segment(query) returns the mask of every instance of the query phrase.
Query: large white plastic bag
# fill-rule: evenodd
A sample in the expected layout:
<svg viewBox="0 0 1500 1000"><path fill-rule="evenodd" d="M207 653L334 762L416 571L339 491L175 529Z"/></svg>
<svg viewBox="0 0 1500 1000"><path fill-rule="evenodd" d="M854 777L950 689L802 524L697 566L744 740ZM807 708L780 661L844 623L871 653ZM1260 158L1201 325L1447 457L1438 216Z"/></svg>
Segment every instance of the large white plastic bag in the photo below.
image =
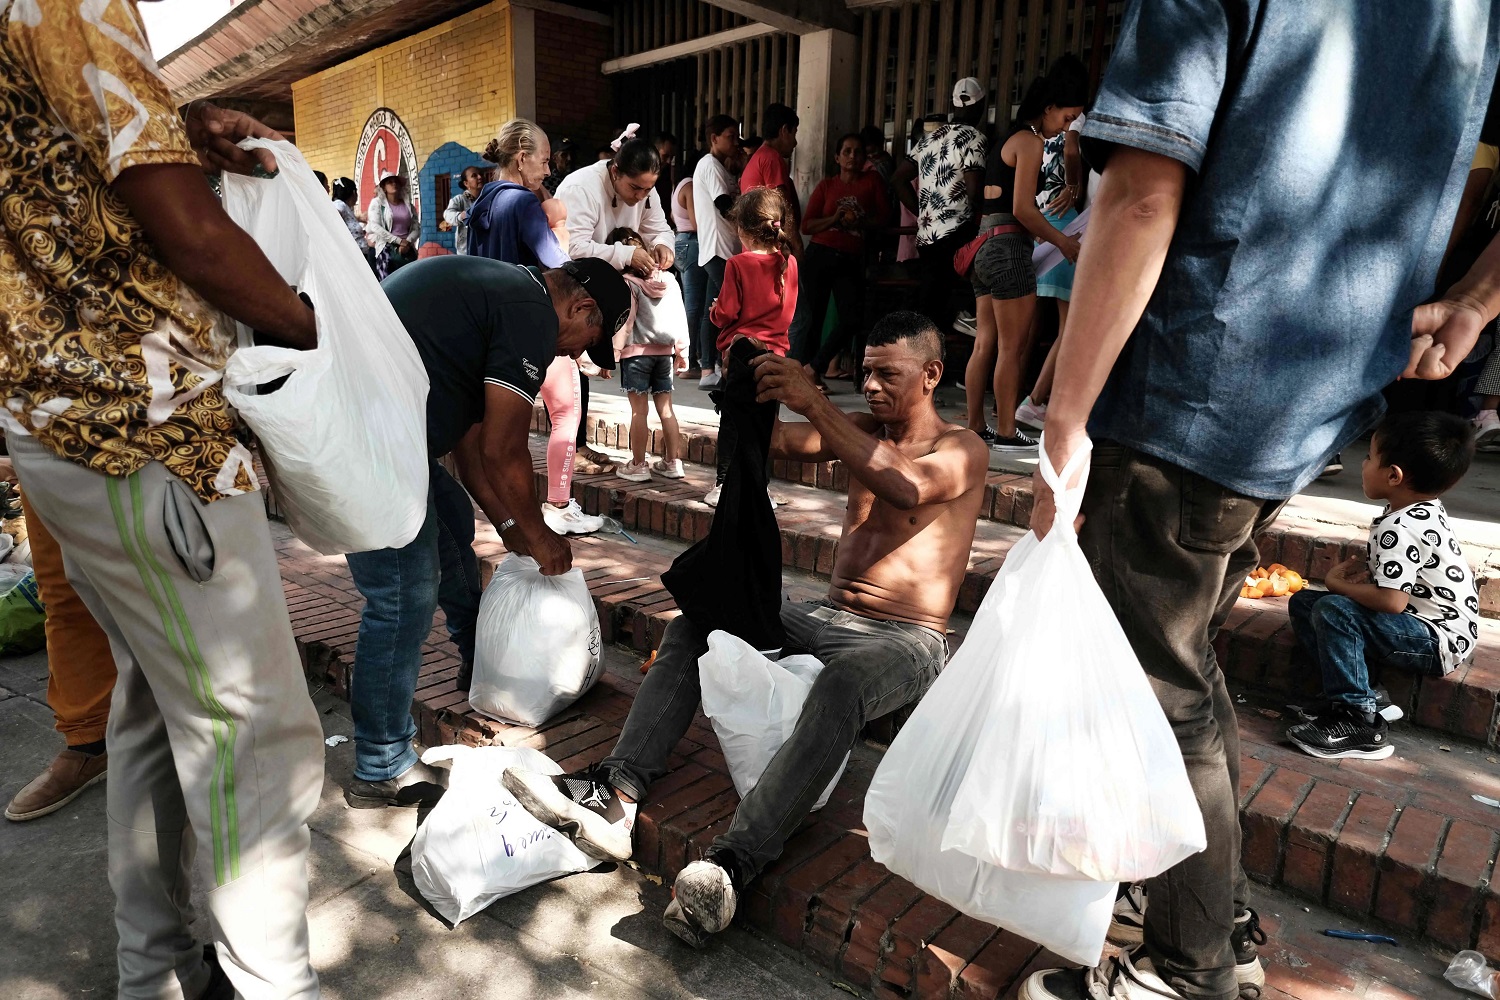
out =
<svg viewBox="0 0 1500 1000"><path fill-rule="evenodd" d="M1111 883L1004 869L955 850L940 848L955 794L975 755L975 747L985 727L995 678L989 662L1001 639L999 605L1006 591L1001 582L1028 550L1029 536L1015 546L977 612L966 639L897 734L878 767L866 795L864 817L873 859L964 913L1019 934L1078 964L1093 965L1101 958L1117 887Z"/></svg>
<svg viewBox="0 0 1500 1000"><path fill-rule="evenodd" d="M600 674L601 633L594 605L581 571L576 568L558 576L544 576L533 558L511 554L500 563L483 595L478 616L475 662L469 702L475 710L498 719L537 727L573 703L596 683Z"/></svg>
<svg viewBox="0 0 1500 1000"><path fill-rule="evenodd" d="M814 680L825 665L812 655L795 655L772 661L743 640L724 631L713 631L708 638L709 649L699 660L702 705L718 738L737 793L742 799L755 786L767 765L791 735ZM821 809L827 802L848 764L847 753L841 766L812 809Z"/></svg>
<svg viewBox="0 0 1500 1000"><path fill-rule="evenodd" d="M1042 452L1040 472L1059 500L1054 530L1024 553L999 585L1000 642L978 649L996 678L974 755L955 797L941 845L1003 867L1117 882L1138 881L1158 874L1206 847L1204 824L1175 737L1144 672L1079 547L1073 524L1088 476L1068 491L1062 485L1087 464L1088 447L1073 457L1060 477Z"/></svg>
<svg viewBox="0 0 1500 1000"><path fill-rule="evenodd" d="M224 395L259 438L261 456L289 525L302 541L326 555L404 546L416 536L426 518L428 477L425 411L428 383L421 357L324 190L299 152L289 143L247 139L245 148L270 148L280 168L275 179L258 179L225 173L222 202L230 217L250 234L284 279L312 299L317 320L318 347L306 352L268 346L241 346L224 368ZM285 384L270 394L256 396L254 386L290 374Z"/></svg>
<svg viewBox="0 0 1500 1000"><path fill-rule="evenodd" d="M451 759L452 767L447 791L418 828L411 847L412 873L418 888L440 914L456 925L496 900L552 878L592 868L597 865L564 836L533 818L504 787L500 780L505 768L518 767L549 774L562 773L556 762L532 748L447 746L430 748L421 757L428 765Z"/></svg>

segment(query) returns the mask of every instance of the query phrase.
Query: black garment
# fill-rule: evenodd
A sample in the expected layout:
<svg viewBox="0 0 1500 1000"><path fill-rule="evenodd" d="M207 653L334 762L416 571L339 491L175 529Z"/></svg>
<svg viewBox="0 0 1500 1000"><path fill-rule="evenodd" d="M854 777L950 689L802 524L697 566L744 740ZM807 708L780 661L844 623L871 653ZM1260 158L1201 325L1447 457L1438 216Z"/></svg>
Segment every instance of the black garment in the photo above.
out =
<svg viewBox="0 0 1500 1000"><path fill-rule="evenodd" d="M1015 176L1015 167L1005 163L1002 156L1003 146L1010 136L1021 129L1012 129L1005 139L991 145L987 159L983 183L984 187L995 186L1001 188L1001 195L996 198L983 198L981 204L981 215L997 213L1012 214L1014 210Z"/></svg>
<svg viewBox="0 0 1500 1000"><path fill-rule="evenodd" d="M381 286L418 349L430 381L427 403L428 448L433 457L447 454L484 415L486 384L501 386L534 403L556 349L559 323L545 284L536 270L475 256L446 255L418 261L386 279Z"/></svg>
<svg viewBox="0 0 1500 1000"><path fill-rule="evenodd" d="M780 531L768 496L767 457L778 404L755 402L755 381L748 361L766 351L747 338L734 342L727 354L724 384L710 393L720 413L719 455L730 454L728 469L709 534L679 556L661 579L681 610L706 634L723 629L762 650L783 647L785 636L780 617L782 599Z"/></svg>
<svg viewBox="0 0 1500 1000"><path fill-rule="evenodd" d="M851 367L856 388L860 387L859 374L863 366L864 345L862 296L865 276L864 257L860 254L844 252L813 242L806 248L799 274L801 293L808 296L809 321L796 359L811 365L820 378L833 360L852 343ZM837 322L827 341L819 345L818 341L824 327L830 296L834 299L837 309Z"/></svg>
<svg viewBox="0 0 1500 1000"><path fill-rule="evenodd" d="M970 218L952 233L931 244L917 247L919 265L918 269L919 285L917 295L919 311L933 321L944 335L951 329L955 318L954 292L961 288L966 293L965 306L972 302L966 282L962 282L954 268L953 259L958 250L974 238L978 231L978 219Z"/></svg>

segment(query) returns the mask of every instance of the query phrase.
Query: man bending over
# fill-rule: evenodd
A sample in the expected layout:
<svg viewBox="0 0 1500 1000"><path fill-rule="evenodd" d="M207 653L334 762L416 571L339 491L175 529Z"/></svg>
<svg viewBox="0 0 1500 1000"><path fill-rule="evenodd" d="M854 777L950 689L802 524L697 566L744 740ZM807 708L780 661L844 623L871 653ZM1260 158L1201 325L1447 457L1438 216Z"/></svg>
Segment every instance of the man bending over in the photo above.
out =
<svg viewBox="0 0 1500 1000"><path fill-rule="evenodd" d="M775 424L772 457L801 462L841 460L850 471L849 502L826 600L784 604L785 654L810 653L826 664L809 693L794 731L738 808L729 831L715 840L706 857L682 870L663 920L669 930L696 947L731 923L739 893L773 860L835 775L867 722L920 700L947 660L946 625L966 570L984 485L989 453L979 436L938 416L933 396L943 371L942 341L935 326L920 314L897 311L876 324L867 342L863 391L872 412L845 414L825 399L795 361L766 354L755 359L760 401L777 400L809 421ZM698 660L708 650L707 635L684 615L670 623L613 753L594 770L555 778L515 768L504 773L504 784L535 817L567 834L588 855L605 860L628 860L636 810L694 718L700 699Z"/></svg>

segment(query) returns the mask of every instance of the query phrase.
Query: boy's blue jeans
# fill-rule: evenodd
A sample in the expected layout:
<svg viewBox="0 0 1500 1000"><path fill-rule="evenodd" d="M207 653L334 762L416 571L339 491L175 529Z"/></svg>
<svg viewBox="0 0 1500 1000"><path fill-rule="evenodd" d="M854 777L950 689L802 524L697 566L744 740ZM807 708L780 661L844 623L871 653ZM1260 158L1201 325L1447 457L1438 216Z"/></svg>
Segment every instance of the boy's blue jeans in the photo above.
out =
<svg viewBox="0 0 1500 1000"><path fill-rule="evenodd" d="M1435 629L1413 614L1371 611L1348 597L1304 590L1290 597L1289 614L1294 632L1302 648L1320 664L1324 695L1332 701L1344 703L1366 714L1376 711L1376 702L1368 669L1393 667L1423 675L1440 676L1443 671Z"/></svg>
<svg viewBox="0 0 1500 1000"><path fill-rule="evenodd" d="M350 693L355 745L355 778L380 782L400 775L418 760L411 741L417 730L410 712L422 661L422 649L432 629L434 612L440 604L445 613L447 629L466 667L473 664L477 616L481 593L479 567L472 546L475 522L472 503L466 491L437 462L431 463L428 515L416 537L403 548L347 554L347 560L354 582L366 600L361 622Z"/></svg>

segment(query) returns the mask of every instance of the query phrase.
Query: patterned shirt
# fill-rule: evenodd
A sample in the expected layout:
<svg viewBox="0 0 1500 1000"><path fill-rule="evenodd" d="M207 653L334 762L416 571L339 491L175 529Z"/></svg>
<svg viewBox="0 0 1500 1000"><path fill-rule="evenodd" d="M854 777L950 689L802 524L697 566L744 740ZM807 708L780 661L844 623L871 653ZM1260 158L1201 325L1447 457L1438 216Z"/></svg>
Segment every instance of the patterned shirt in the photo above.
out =
<svg viewBox="0 0 1500 1000"><path fill-rule="evenodd" d="M52 452L102 474L122 477L158 460L206 501L257 489L249 452L237 437L237 419L220 392L221 372L234 344L217 314L163 265L142 228L109 186L125 169L144 164L198 164L151 52L133 0L0 0L0 334L0 418L9 433L33 435Z"/></svg>
<svg viewBox="0 0 1500 1000"><path fill-rule="evenodd" d="M921 138L911 153L918 167L918 246L930 245L951 234L972 217L973 210L964 175L970 171L983 171L985 167L986 145L983 135L976 128L960 124L946 124Z"/></svg>
<svg viewBox="0 0 1500 1000"><path fill-rule="evenodd" d="M1445 674L1470 656L1478 639L1478 598L1473 574L1449 525L1441 500L1422 501L1395 511L1388 510L1373 521L1370 532L1368 563L1372 582L1381 587L1400 590L1409 595L1405 613L1418 617L1434 629Z"/></svg>

